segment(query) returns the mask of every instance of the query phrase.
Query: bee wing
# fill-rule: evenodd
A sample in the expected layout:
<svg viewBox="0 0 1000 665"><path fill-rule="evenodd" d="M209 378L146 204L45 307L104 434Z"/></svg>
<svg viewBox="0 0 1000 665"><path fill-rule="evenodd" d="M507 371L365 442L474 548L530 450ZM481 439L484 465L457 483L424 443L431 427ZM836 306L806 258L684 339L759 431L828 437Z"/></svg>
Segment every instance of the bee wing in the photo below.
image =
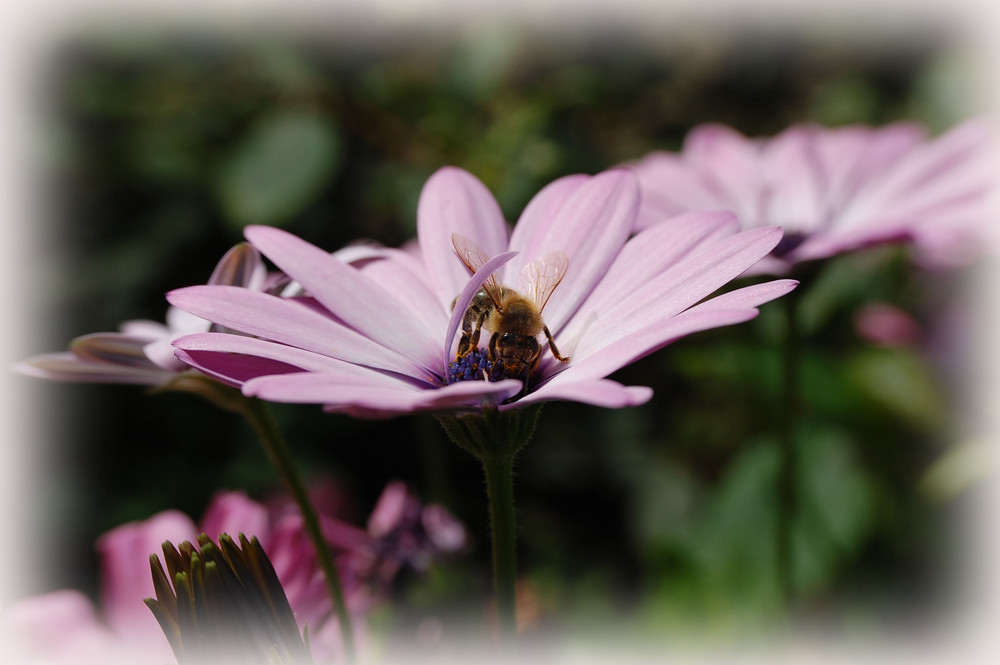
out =
<svg viewBox="0 0 1000 665"><path fill-rule="evenodd" d="M471 273L477 272L490 258L483 249L472 240L458 233L452 233L452 242L458 256ZM482 286L493 301L495 306L500 310L502 297L501 288L493 274L487 277Z"/></svg>
<svg viewBox="0 0 1000 665"><path fill-rule="evenodd" d="M569 262L567 255L562 252L555 252L544 256L524 266L521 272L520 279L522 293L532 300L540 312L543 308L550 296L562 280L568 270Z"/></svg>

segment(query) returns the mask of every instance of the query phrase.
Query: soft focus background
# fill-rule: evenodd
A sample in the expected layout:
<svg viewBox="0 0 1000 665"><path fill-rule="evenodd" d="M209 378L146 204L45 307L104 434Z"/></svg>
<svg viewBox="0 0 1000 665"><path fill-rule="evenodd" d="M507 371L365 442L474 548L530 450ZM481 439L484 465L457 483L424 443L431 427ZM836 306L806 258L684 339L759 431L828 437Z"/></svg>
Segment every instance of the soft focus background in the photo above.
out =
<svg viewBox="0 0 1000 665"><path fill-rule="evenodd" d="M246 224L276 224L330 251L361 237L396 246L413 237L419 188L433 171L449 163L470 170L494 192L511 223L538 188L563 174L599 171L659 148L676 149L689 128L706 121L724 122L749 135L771 135L796 122L884 124L901 118L922 121L934 135L974 113L975 57L945 22L918 20L895 32L805 23L793 30L701 21L683 29L667 19L560 32L513 22L480 22L462 30L380 29L329 22L308 30L225 31L134 20L116 28L99 22L55 40L44 59L35 165L47 227L32 248L33 315L41 322L18 356L63 349L72 337L138 318L162 319L167 289L203 282ZM517 471L521 618L530 635L559 638L606 633L643 642L674 636L736 641L767 634L783 622L774 550L780 312L772 304L752 323L688 337L622 372L616 379L655 388L654 401L638 409L604 410L573 404L548 404ZM795 528L796 621L846 638L889 636L899 627L940 625L970 580L962 576L964 510L976 493L976 458L963 425L962 397L972 321L962 275L923 272L901 250L889 247L837 258L801 286L805 333L801 462L802 518ZM263 497L278 479L245 424L186 394L151 395L136 387L53 384L16 376L15 389L36 407L29 417L40 439L50 438L36 518L46 536L35 593L70 586L98 592L94 538L111 527L173 507L198 517L217 488L232 488ZM405 479L425 500L441 502L463 520L475 538L469 553L421 578L402 581L395 602L376 616L376 632L413 640L421 617L440 620L444 639L482 624L490 586L488 528L481 469L426 416L367 423L305 407L274 407L298 458L311 475L335 477L347 500L347 516L360 524L388 480ZM913 330L901 338L873 344L857 326L871 303L889 304L912 317Z"/></svg>

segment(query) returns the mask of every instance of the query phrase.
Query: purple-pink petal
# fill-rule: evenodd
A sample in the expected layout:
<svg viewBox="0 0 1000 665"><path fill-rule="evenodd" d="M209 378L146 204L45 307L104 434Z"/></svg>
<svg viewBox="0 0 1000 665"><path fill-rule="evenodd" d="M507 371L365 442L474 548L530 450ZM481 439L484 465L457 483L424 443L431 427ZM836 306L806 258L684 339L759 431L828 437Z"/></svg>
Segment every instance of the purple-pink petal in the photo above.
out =
<svg viewBox="0 0 1000 665"><path fill-rule="evenodd" d="M578 350L570 368L551 379L556 383L604 377L684 336L696 332L743 322L754 318L758 312L753 308L743 309L733 309L688 311L665 320L656 321L644 327L627 332L596 347Z"/></svg>
<svg viewBox="0 0 1000 665"><path fill-rule="evenodd" d="M170 292L166 296L172 304L233 330L354 363L413 376L423 376L428 372L417 362L379 344L367 337L295 301L235 287L215 286L192 286Z"/></svg>
<svg viewBox="0 0 1000 665"><path fill-rule="evenodd" d="M448 385L434 391L426 391L419 405L421 410L430 411L458 409L471 410L480 410L485 406L495 406L506 400L515 396L521 390L522 385L520 381L508 379L496 382L478 381L464 381Z"/></svg>
<svg viewBox="0 0 1000 665"><path fill-rule="evenodd" d="M653 393L652 389L644 386L625 386L609 379L599 378L597 379L569 380L558 382L549 382L521 399L516 404L510 404L499 407L503 410L538 402L559 400L574 401L607 408L619 408L643 404L651 398Z"/></svg>
<svg viewBox="0 0 1000 665"><path fill-rule="evenodd" d="M728 212L699 212L681 214L640 232L627 242L607 272L606 276L596 287L587 302L588 306L599 310L614 305L634 292L637 285L645 284L672 266L701 251L706 247L711 247L722 238L733 235L739 228L739 222L733 214Z"/></svg>
<svg viewBox="0 0 1000 665"><path fill-rule="evenodd" d="M774 247L781 235L779 229L753 229L735 235L695 253L643 284L637 286L630 295L615 301L591 303L581 314L587 314L591 306L597 318L577 317L572 328L567 330L569 338L581 335L576 355L585 355L610 342L675 315L694 305L737 276Z"/></svg>
<svg viewBox="0 0 1000 665"><path fill-rule="evenodd" d="M458 233L474 241L491 257L508 249L508 231L499 206L491 193L477 178L465 171L454 167L445 167L434 173L425 184L418 203L417 220L418 237L426 268L433 280L440 304L447 308L468 280L468 271L454 251L451 238L453 233Z"/></svg>
<svg viewBox="0 0 1000 665"><path fill-rule="evenodd" d="M596 175L577 187L546 223L540 221L528 247L522 252L521 261L514 261L508 268L508 274L518 274L522 265L551 252L561 251L569 255L570 265L566 275L546 305L544 316L552 331L559 329L586 299L607 270L625 243L632 228L639 201L639 190L634 174L628 169L617 169Z"/></svg>
<svg viewBox="0 0 1000 665"><path fill-rule="evenodd" d="M369 261L358 267L364 274L387 291L392 292L401 305L397 315L399 319L432 332L431 336L436 336L451 312L439 302L437 295L420 258L406 251L394 249L387 249L382 251L385 260Z"/></svg>
<svg viewBox="0 0 1000 665"><path fill-rule="evenodd" d="M555 218L559 216L567 203L592 177L584 174L574 174L557 179L540 190L527 204L512 231L510 241L510 248L523 254L522 258L502 272L502 282L515 283L522 266L554 250L542 246L541 239ZM567 251L563 248L556 248L560 251Z"/></svg>
<svg viewBox="0 0 1000 665"><path fill-rule="evenodd" d="M214 285L226 285L237 286L261 291L267 277L266 270L256 248L246 243L241 243L230 249L218 263L207 283Z"/></svg>
<svg viewBox="0 0 1000 665"><path fill-rule="evenodd" d="M70 345L70 351L76 356L85 361L105 363L113 365L149 368L151 364L144 352L145 347L150 341L121 333L94 333L75 338Z"/></svg>
<svg viewBox="0 0 1000 665"><path fill-rule="evenodd" d="M400 414L421 410L454 409L472 409L484 400L501 402L520 391L520 382L510 380L493 383L482 381L461 382L435 389L420 388L409 385L393 377L381 375L353 376L334 374L300 373L277 376L264 376L247 382L243 389L245 394L272 401L284 402L324 404L328 410L344 410L356 408Z"/></svg>
<svg viewBox="0 0 1000 665"><path fill-rule="evenodd" d="M758 164L759 148L757 143L728 127L718 124L705 124L694 128L687 136L684 143L684 159L697 168L707 187L719 201L732 204L726 208L742 213L754 210L762 173Z"/></svg>
<svg viewBox="0 0 1000 665"><path fill-rule="evenodd" d="M68 352L60 352L39 355L14 365L14 371L27 376L60 381L106 383L116 383L146 385L157 385L173 378L176 373L163 370L150 364L146 366L116 365L104 362L84 360Z"/></svg>
<svg viewBox="0 0 1000 665"><path fill-rule="evenodd" d="M722 203L698 172L687 165L679 155L659 151L655 151L642 159L633 169L637 176L642 194L642 204L636 219L635 230L640 231L687 211L696 210L710 210L722 207Z"/></svg>
<svg viewBox="0 0 1000 665"><path fill-rule="evenodd" d="M583 348L576 350L577 354L569 368L552 378L549 383L558 384L562 382L604 377L646 355L686 335L703 330L739 323L755 317L759 305L785 295L797 286L796 280L777 280L772 282L746 287L712 298L668 319L655 321L641 328L626 332L615 338L609 337L604 339L593 349Z"/></svg>
<svg viewBox="0 0 1000 665"><path fill-rule="evenodd" d="M398 299L356 269L333 257L323 250L283 230L269 227L253 226L245 230L246 237L284 272L303 286L315 299L346 324L366 337L426 367L432 366L434 354L428 352L436 341L426 328L419 326L398 326L401 305Z"/></svg>
<svg viewBox="0 0 1000 665"><path fill-rule="evenodd" d="M716 296L689 309L685 313L709 310L723 310L732 309L739 310L757 307L787 294L798 286L798 280L790 279L780 279L744 287Z"/></svg>
<svg viewBox="0 0 1000 665"><path fill-rule="evenodd" d="M252 337L222 333L201 333L182 337L175 342L178 355L188 364L208 373L229 383L240 384L250 378L267 374L296 372L304 370L315 372L331 371L349 373L363 373L370 370L328 356Z"/></svg>
<svg viewBox="0 0 1000 665"><path fill-rule="evenodd" d="M845 230L836 234L817 234L807 239L795 250L784 257L791 261L800 262L823 259L839 254L886 242L904 241L912 238L914 233L912 225L904 221L886 219L883 223L853 230Z"/></svg>

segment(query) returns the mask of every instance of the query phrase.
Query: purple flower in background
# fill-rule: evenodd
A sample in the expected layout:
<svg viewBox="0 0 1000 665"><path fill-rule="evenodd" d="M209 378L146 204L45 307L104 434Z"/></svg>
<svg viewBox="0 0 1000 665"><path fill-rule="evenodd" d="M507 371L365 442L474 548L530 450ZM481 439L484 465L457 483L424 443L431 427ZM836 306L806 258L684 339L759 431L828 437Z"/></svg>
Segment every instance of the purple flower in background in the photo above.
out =
<svg viewBox="0 0 1000 665"><path fill-rule="evenodd" d="M698 212L680 216L669 225L653 225L632 237L640 194L634 175L626 169L561 178L533 197L511 233L492 194L473 176L452 166L435 172L423 188L418 210L418 246L415 251L385 250L383 258L350 266L289 233L270 227L248 227L246 236L275 266L302 285L307 297L287 298L230 287L207 285L176 290L167 295L172 304L241 335L211 332L186 336L176 341L179 357L209 375L241 387L244 394L274 401L323 404L327 409L372 418L421 411L472 413L494 406L502 410L550 400L572 400L611 408L644 403L652 394L648 387L626 387L605 377L616 370L692 332L746 321L757 314L756 307L793 289L795 282L784 279L708 298L772 250L782 235L777 227L742 231L731 212ZM541 313L566 363L557 359L542 340L539 362L526 376L488 375L485 351L475 350L457 359L458 337L469 305L491 273L503 289L524 289L525 277L561 253L569 264ZM472 242L481 254L475 275L457 254L454 233Z"/></svg>
<svg viewBox="0 0 1000 665"><path fill-rule="evenodd" d="M778 225L786 234L772 254L751 271L758 274L786 274L793 265L885 242L913 241L922 260L929 265L956 265L965 261L986 242L995 244L996 180L997 163L992 128L982 121L974 119L930 141L918 125L900 122L881 128L850 126L830 129L812 125L794 125L773 138L751 139L723 125L707 124L695 128L687 135L681 153L653 152L634 165L642 190L642 204L635 228L646 229L685 211L724 210L735 212L744 228Z"/></svg>
<svg viewBox="0 0 1000 665"><path fill-rule="evenodd" d="M173 340L188 333L209 331L212 323L171 306L163 323L147 320L128 321L121 325L119 332L103 332L84 335L73 340L67 352L38 355L16 365L15 369L24 374L52 380L163 385L190 368L176 358L172 345ZM218 263L208 283L257 290L264 289L267 277L258 251L248 244L243 243L231 249Z"/></svg>
<svg viewBox="0 0 1000 665"><path fill-rule="evenodd" d="M436 558L463 550L468 542L465 527L443 507L437 504L423 505L404 482L396 481L386 486L368 520L367 529L370 546L346 552L343 559L343 569L365 581L372 600L377 601L390 594L393 581L401 570L406 569L425 573Z"/></svg>
<svg viewBox="0 0 1000 665"><path fill-rule="evenodd" d="M85 595L75 590L64 590L17 601L4 609L3 630L6 644L22 661L74 665L131 665L175 662L169 644L143 599L154 595L149 556L160 553L162 542L194 541L199 533L209 534L215 540L221 533L256 535L274 567L300 628L308 626L310 645L316 665L335 660L340 651L340 635L321 569L294 504L285 497L267 505L252 501L242 492L221 492L215 496L198 526L179 511L164 511L145 521L122 525L101 536L96 544L102 564L101 615ZM406 565L423 571L434 558L460 550L465 545L465 529L440 506L424 506L398 482L389 484L375 507L370 520L380 526L361 529L322 511L320 516L322 532L336 554L349 611L358 623L385 597L396 573Z"/></svg>

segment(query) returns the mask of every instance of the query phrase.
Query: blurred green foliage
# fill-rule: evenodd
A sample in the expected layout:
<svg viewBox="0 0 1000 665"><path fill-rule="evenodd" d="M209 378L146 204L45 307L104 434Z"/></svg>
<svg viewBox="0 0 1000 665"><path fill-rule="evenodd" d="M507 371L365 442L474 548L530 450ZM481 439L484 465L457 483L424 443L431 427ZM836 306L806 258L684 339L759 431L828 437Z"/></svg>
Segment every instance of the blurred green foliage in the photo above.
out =
<svg viewBox="0 0 1000 665"><path fill-rule="evenodd" d="M416 203L425 178L447 163L465 168L487 183L511 222L539 187L565 173L598 171L658 148L675 148L694 124L724 121L749 135L768 135L798 121L883 123L913 117L939 129L954 121L938 102L946 42L925 37L881 47L802 34L758 35L725 29L671 34L547 35L509 27L452 36L388 36L368 42L347 34L252 37L146 31L76 36L60 45L51 58L42 178L50 191L53 228L38 260L69 278L39 296L41 317L55 321L24 355L60 348L74 335L112 328L125 319L163 317L166 290L203 281L246 223L276 224L331 250L363 236L396 246L414 236ZM622 371L617 379L655 388L654 401L643 407L613 412L569 404L549 404L517 470L520 566L532 629L541 634L613 629L644 638L692 631L736 636L779 623L781 603L775 559L778 394L780 316L768 305L755 322L686 339ZM931 341L957 285L920 275L899 250L877 250L833 260L802 285L803 405L798 484L802 505L793 529L797 612L838 625L890 626L901 614L933 609L949 550L951 509L919 493L920 478L955 433L944 380L957 364L953 347L874 348L857 337L851 317L867 301L891 302L916 316ZM175 506L197 517L217 488L242 488L261 496L277 482L247 427L186 395L149 395L130 387L60 385L43 390L66 401L64 445L47 520L63 529L66 560L51 582L96 589L91 542L105 529ZM376 622L380 630L405 632L406 621L434 612L457 624L478 622L489 585L489 550L481 471L468 455L449 445L430 419L406 418L369 424L299 406L274 409L306 470L338 479L353 498L346 515L360 522L387 481L402 477L428 499L443 502L467 523L475 541L469 556L410 584Z"/></svg>

